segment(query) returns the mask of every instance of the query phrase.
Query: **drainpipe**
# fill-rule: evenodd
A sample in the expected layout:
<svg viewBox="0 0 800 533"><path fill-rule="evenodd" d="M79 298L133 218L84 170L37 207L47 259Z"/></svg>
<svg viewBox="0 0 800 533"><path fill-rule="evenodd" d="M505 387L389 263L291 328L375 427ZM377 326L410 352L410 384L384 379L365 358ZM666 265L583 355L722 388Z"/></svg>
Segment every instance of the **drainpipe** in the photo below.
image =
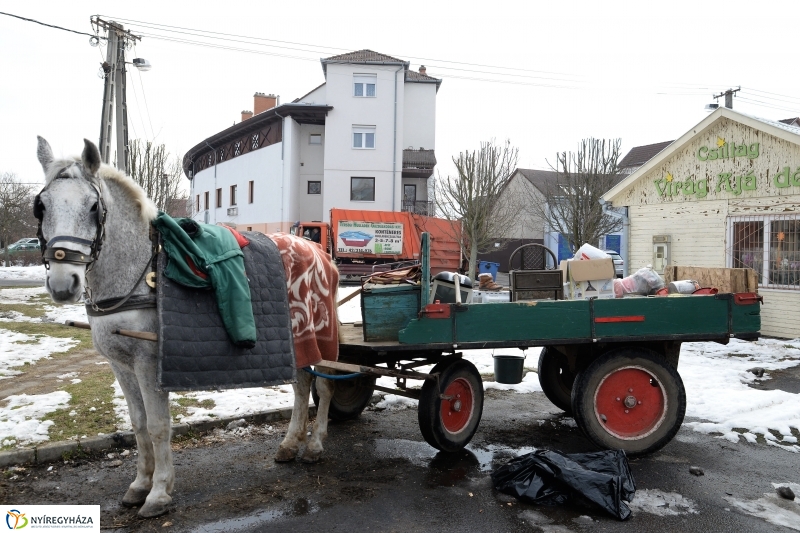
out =
<svg viewBox="0 0 800 533"><path fill-rule="evenodd" d="M275 115L281 118L281 134L282 138L281 145L281 158L283 170L285 170L284 151L286 139L285 134L285 117L276 112L275 111ZM283 232L284 208L284 202L285 198L284 191L284 184L285 180L282 175L281 186L281 198L280 227L278 231Z"/></svg>
<svg viewBox="0 0 800 533"><path fill-rule="evenodd" d="M406 67L402 64L394 74L394 123L393 146L393 155L392 178L392 211L395 211L396 191L396 176L397 142L397 109L398 101L397 78L397 74Z"/></svg>
<svg viewBox="0 0 800 533"><path fill-rule="evenodd" d="M622 244L620 254L623 258L624 262L623 269L623 278L628 276L630 260L628 251L629 247L628 243L629 239L629 228L630 224L628 216L621 214L609 209L613 205L609 202L607 202L601 198L599 201L602 207L602 212L611 216L622 220L623 224L623 231Z"/></svg>
<svg viewBox="0 0 800 533"><path fill-rule="evenodd" d="M217 154L215 149L206 141L204 141L205 143L211 150L214 154L214 197L213 201L216 203L217 177ZM216 212L217 208L215 207L213 211L214 213L214 224L216 224ZM203 221L206 222L208 221Z"/></svg>

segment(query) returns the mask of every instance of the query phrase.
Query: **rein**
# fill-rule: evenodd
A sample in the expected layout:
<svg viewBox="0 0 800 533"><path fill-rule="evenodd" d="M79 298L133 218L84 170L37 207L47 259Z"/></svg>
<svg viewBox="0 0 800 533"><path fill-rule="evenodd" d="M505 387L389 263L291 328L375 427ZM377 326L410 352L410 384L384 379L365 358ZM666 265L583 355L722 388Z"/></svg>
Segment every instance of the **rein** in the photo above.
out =
<svg viewBox="0 0 800 533"><path fill-rule="evenodd" d="M101 252L105 235L105 227L107 215L107 208L103 197L101 180L87 180L94 190L97 198L97 227L94 239L90 240L68 235L55 236L48 240L44 237L42 227L44 215L44 206L40 196L47 188L49 184L44 187L34 199L34 216L38 219L37 231L42 257L42 261L48 271L52 262L86 265L85 275L91 271ZM159 250L157 235L151 227L152 254L141 274L129 292L124 297L107 299L94 302L88 280L85 280L85 297L87 313L90 317L116 313L132 309L152 308L156 307L156 298L152 294L143 296L133 297L133 293L145 278L151 268L155 272L154 262ZM70 242L90 247L89 255L66 248L52 246L58 242ZM60 173L53 180L67 178L66 169ZM155 288L148 276L148 287ZM83 171L83 165L76 163Z"/></svg>

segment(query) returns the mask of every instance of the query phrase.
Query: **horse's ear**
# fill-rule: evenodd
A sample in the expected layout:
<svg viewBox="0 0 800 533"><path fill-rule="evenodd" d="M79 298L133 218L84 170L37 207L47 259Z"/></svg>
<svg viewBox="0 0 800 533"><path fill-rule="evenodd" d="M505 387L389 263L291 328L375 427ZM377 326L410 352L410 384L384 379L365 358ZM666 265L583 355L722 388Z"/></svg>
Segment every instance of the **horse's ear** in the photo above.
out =
<svg viewBox="0 0 800 533"><path fill-rule="evenodd" d="M96 173L100 166L101 160L99 151L96 145L87 139L84 139L85 146L82 155L82 161L85 168L87 170L93 175Z"/></svg>
<svg viewBox="0 0 800 533"><path fill-rule="evenodd" d="M37 136L38 142L37 155L38 159L44 170L45 174L47 173L50 165L54 159L52 150L49 144L45 139L40 136Z"/></svg>

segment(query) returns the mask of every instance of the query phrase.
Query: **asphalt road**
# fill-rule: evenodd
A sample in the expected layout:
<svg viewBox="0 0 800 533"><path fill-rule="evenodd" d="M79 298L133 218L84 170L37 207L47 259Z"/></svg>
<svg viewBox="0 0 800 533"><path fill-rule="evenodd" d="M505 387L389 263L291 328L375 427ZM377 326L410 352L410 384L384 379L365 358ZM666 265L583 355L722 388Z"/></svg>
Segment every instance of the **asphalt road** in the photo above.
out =
<svg viewBox="0 0 800 533"><path fill-rule="evenodd" d="M175 447L176 480L173 509L165 516L144 521L118 503L135 474L134 456L85 458L66 463L39 466L0 477L0 501L8 503L46 504L76 503L101 505L103 530L122 532L166 531L229 532L343 531L413 532L418 531L455 532L653 532L681 531L702 533L737 531L760 532L793 531L740 511L730 500L752 502L773 491L772 482L800 482L800 456L766 445L737 444L686 430L661 451L649 457L630 461L640 497L661 490L668 498L655 509L666 517L635 509L630 521L620 522L588 506L544 507L522 503L493 489L489 473L515 455L543 447L573 453L593 450L577 429L539 393L526 394L492 391L487 393L482 424L467 451L454 455L438 454L423 441L417 426L417 412L412 409L397 411L366 410L356 422L331 423L323 462L315 465L274 463L272 459L287 424L283 423L246 437L221 432ZM701 466L706 475L698 477L688 473L691 465ZM787 509L800 509L800 503L783 501Z"/></svg>

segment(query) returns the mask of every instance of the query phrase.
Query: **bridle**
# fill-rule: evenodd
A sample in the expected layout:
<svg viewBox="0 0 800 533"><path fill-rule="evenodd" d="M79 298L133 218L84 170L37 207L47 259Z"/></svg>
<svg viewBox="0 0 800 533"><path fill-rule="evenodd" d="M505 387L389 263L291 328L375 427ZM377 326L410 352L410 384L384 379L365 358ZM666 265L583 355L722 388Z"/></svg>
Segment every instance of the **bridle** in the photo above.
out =
<svg viewBox="0 0 800 533"><path fill-rule="evenodd" d="M54 236L49 240L45 239L42 229L44 214L44 205L41 199L41 194L47 190L49 183L37 194L34 200L33 213L38 222L37 229L37 237L39 241L43 265L49 270L51 261L62 263L79 264L87 265L87 273L90 271L100 252L104 241L107 210L102 191L102 185L100 181L88 180L95 192L97 200L97 225L95 237L92 241L69 235ZM65 248L52 246L57 242L71 242L82 245L89 246L90 251L88 255ZM54 179L65 179L69 177L64 168ZM83 165L76 163L80 168L83 172Z"/></svg>
<svg viewBox="0 0 800 533"><path fill-rule="evenodd" d="M42 257L42 261L46 269L50 269L50 262L86 265L85 275L91 271L101 252L105 235L105 228L107 216L107 209L103 194L102 181L93 176L91 179L85 177L84 166L80 163L75 163L96 194L96 232L92 241L70 235L59 235L48 240L44 237L42 227L45 208L40 195L46 191L50 184L57 179L77 179L68 175L65 168L35 196L33 210L34 217L38 220L37 231ZM93 316L114 312L151 307L155 307L155 298L148 296L131 299L134 292L150 270L158 251L157 238L154 239L151 230L151 241L153 241L153 252L143 271L127 295L121 298L108 299L95 302L92 297L92 291L86 279L84 284L87 313ZM58 242L70 242L90 247L89 255L62 247L52 246ZM148 278L148 285L154 289L154 283ZM106 309L100 305L109 305Z"/></svg>

